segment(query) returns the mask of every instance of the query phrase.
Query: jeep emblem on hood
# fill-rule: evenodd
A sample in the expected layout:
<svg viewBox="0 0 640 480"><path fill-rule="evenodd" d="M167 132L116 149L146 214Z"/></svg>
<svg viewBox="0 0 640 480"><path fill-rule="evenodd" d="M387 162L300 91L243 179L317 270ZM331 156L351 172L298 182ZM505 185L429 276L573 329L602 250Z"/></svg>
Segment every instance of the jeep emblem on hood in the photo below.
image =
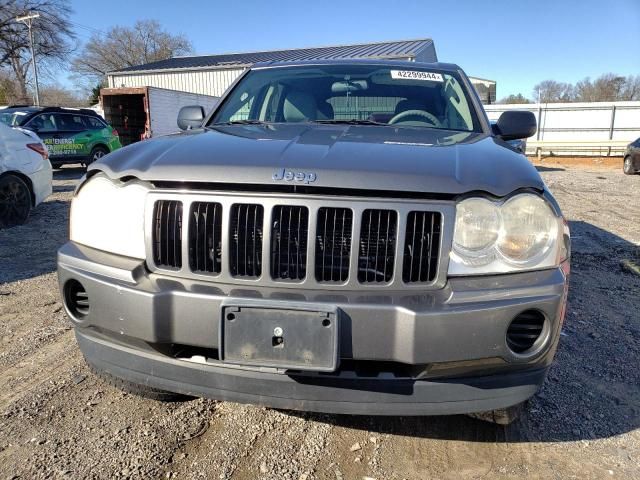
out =
<svg viewBox="0 0 640 480"><path fill-rule="evenodd" d="M302 182L306 184L309 184L316 181L317 177L316 173L312 172L296 172L282 168L274 172L271 178L276 181L281 181L279 180Z"/></svg>

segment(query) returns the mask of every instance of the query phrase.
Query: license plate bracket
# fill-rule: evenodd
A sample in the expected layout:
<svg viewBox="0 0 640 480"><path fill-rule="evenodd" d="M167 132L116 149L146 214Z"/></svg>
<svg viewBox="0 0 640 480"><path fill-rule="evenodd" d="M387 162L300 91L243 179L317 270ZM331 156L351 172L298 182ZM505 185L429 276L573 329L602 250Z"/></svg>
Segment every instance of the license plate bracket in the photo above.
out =
<svg viewBox="0 0 640 480"><path fill-rule="evenodd" d="M337 309L308 306L293 307L285 306L243 305L223 305L220 331L221 361L228 363L246 366L329 372L337 370L339 357L338 346L339 318Z"/></svg>

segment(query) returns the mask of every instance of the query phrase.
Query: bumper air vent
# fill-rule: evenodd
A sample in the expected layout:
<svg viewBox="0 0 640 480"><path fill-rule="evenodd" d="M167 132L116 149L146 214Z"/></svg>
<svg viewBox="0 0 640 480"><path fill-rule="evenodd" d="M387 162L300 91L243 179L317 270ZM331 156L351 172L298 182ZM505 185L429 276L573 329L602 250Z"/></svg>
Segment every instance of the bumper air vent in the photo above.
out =
<svg viewBox="0 0 640 480"><path fill-rule="evenodd" d="M317 228L315 242L315 277L318 282L343 282L348 280L351 248L353 214L351 209L345 208L333 208L323 207L318 210L317 217Z"/></svg>
<svg viewBox="0 0 640 480"><path fill-rule="evenodd" d="M262 275L263 218L264 210L261 205L251 204L234 204L231 208L230 214L229 235L230 249L229 254L231 275L235 277L257 278Z"/></svg>
<svg viewBox="0 0 640 480"><path fill-rule="evenodd" d="M273 279L302 280L306 277L307 245L309 210L305 206L275 206L272 212L271 229L271 275Z"/></svg>
<svg viewBox="0 0 640 480"><path fill-rule="evenodd" d="M90 307L88 294L80 282L72 279L65 284L64 291L64 300L69 311L74 319L81 320L89 314Z"/></svg>
<svg viewBox="0 0 640 480"><path fill-rule="evenodd" d="M154 204L153 221L154 222L152 235L153 249L153 257L155 265L165 268L178 269L182 268L182 204L180 201L160 200Z"/></svg>
<svg viewBox="0 0 640 480"><path fill-rule="evenodd" d="M191 270L198 273L203 273L220 274L222 263L221 259L222 251L222 205L218 203L194 202L191 206L189 221L189 265Z"/></svg>
<svg viewBox="0 0 640 480"><path fill-rule="evenodd" d="M542 336L545 325L545 317L541 312L534 310L528 310L516 316L507 329L506 339L509 349L515 353L520 354L526 353L533 348L540 337Z"/></svg>
<svg viewBox="0 0 640 480"><path fill-rule="evenodd" d="M407 218L403 265L403 279L405 283L428 282L434 281L437 275L441 229L441 214L436 212L411 211Z"/></svg>
<svg viewBox="0 0 640 480"><path fill-rule="evenodd" d="M368 209L363 212L360 232L358 266L358 279L360 283L374 283L389 282L392 278L394 269L397 223L397 212L390 210L380 210Z"/></svg>

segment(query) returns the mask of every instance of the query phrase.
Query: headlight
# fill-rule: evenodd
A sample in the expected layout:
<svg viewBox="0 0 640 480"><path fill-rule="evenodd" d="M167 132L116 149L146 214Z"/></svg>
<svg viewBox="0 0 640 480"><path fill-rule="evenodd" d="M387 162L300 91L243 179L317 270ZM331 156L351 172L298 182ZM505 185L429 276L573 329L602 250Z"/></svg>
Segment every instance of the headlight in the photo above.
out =
<svg viewBox="0 0 640 480"><path fill-rule="evenodd" d="M497 206L488 200L481 198L471 198L460 203L457 208L454 241L454 249L475 265L485 264L491 261L493 257L493 248L498 238L500 231L500 219Z"/></svg>
<svg viewBox="0 0 640 480"><path fill-rule="evenodd" d="M533 264L550 249L558 234L558 221L548 205L542 198L532 195L518 195L507 201L501 208L502 225L501 234L496 246L498 250L506 260L512 263L522 265Z"/></svg>
<svg viewBox="0 0 640 480"><path fill-rule="evenodd" d="M116 184L104 176L98 175L88 180L79 190L72 202L70 217L70 240L97 249L129 257L141 259L145 259L144 220L145 199L148 192L147 188L139 184Z"/></svg>
<svg viewBox="0 0 640 480"><path fill-rule="evenodd" d="M556 215L548 203L541 196L526 193L517 195L500 204L481 198L471 198L464 200L457 205L453 246L450 257L449 275L474 275L553 267L558 264L561 256L561 242L563 227L562 219Z"/></svg>

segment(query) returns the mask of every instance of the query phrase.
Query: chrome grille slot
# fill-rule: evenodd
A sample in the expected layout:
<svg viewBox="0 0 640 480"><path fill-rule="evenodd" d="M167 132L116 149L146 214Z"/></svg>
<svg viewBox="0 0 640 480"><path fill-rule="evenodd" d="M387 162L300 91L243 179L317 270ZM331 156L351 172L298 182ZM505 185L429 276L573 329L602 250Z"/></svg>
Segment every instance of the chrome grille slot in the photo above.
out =
<svg viewBox="0 0 640 480"><path fill-rule="evenodd" d="M317 223L315 243L315 277L318 282L345 282L349 276L353 215L352 210L347 208L335 208L321 207L317 213Z"/></svg>
<svg viewBox="0 0 640 480"><path fill-rule="evenodd" d="M390 281L393 275L394 269L397 222L397 212L390 210L380 210L368 209L363 212L361 226L359 244L358 273L358 280L362 283L374 282L378 283L382 282L386 283Z"/></svg>
<svg viewBox="0 0 640 480"><path fill-rule="evenodd" d="M189 265L192 272L219 274L222 268L222 207L221 203L195 202L191 204L189 220Z"/></svg>
<svg viewBox="0 0 640 480"><path fill-rule="evenodd" d="M173 200L160 200L155 202L153 215L154 221L152 236L154 263L158 266L171 269L180 269L182 265L182 202Z"/></svg>
<svg viewBox="0 0 640 480"><path fill-rule="evenodd" d="M278 205L273 208L271 224L271 275L273 279L302 280L306 277L307 245L309 211L307 207L301 206L290 206Z"/></svg>
<svg viewBox="0 0 640 480"><path fill-rule="evenodd" d="M403 264L403 279L404 283L431 282L436 278L438 267L439 248L441 232L441 214L437 212L417 211L410 211L407 217Z"/></svg>
<svg viewBox="0 0 640 480"><path fill-rule="evenodd" d="M259 278L262 274L263 223L264 210L262 205L252 204L234 204L231 208L229 225L230 249L229 254L231 275L235 277Z"/></svg>

